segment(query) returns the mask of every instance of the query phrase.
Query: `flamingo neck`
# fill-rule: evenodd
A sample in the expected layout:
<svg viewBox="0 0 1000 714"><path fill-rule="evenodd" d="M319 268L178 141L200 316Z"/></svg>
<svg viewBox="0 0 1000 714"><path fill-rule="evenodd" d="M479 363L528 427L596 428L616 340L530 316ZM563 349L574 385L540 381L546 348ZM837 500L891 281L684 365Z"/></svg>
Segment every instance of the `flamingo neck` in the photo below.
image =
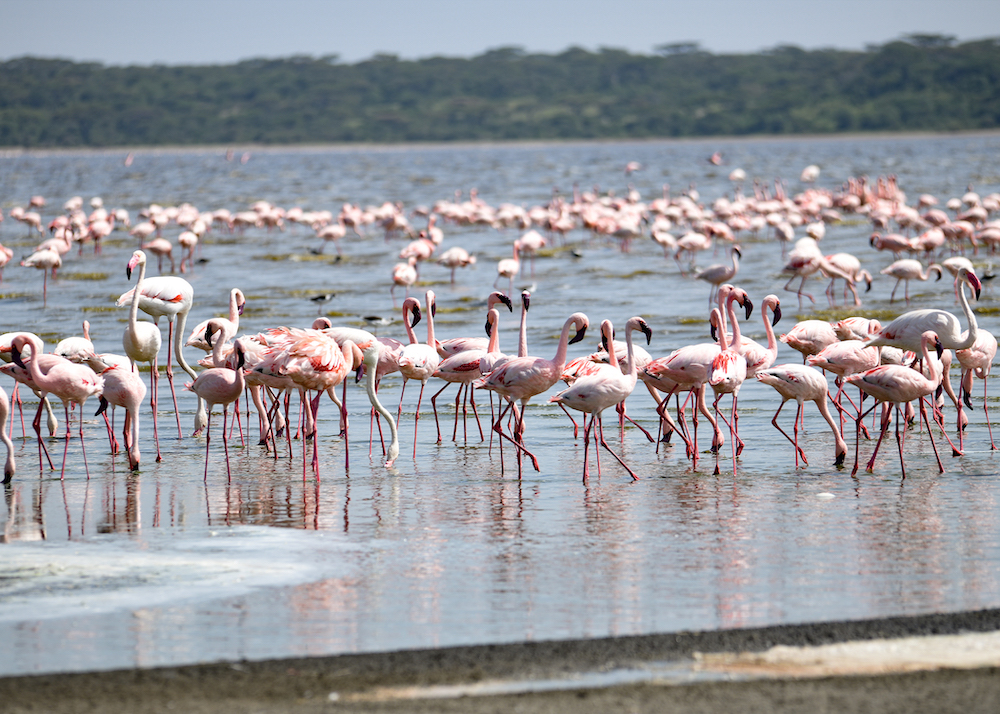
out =
<svg viewBox="0 0 1000 714"><path fill-rule="evenodd" d="M768 318L767 313L767 306L766 302L764 306L761 310L768 342L767 350L774 355L776 360L778 350L777 343L771 322ZM773 313L773 307L771 309Z"/></svg>
<svg viewBox="0 0 1000 714"><path fill-rule="evenodd" d="M229 320L238 328L240 314L239 313L239 308L237 302L237 293L235 289L231 291L229 311Z"/></svg>
<svg viewBox="0 0 1000 714"><path fill-rule="evenodd" d="M959 297L961 305L967 319L969 327L965 333L965 338L958 344L951 347L957 350L970 348L975 343L978 332L978 327L975 315L968 301L966 290L966 281L961 281Z"/></svg>
<svg viewBox="0 0 1000 714"><path fill-rule="evenodd" d="M569 332L571 325L575 325L575 320L572 317L565 322L563 327L555 356L553 360L557 368L557 372L561 373L565 365L566 356L568 349Z"/></svg>
<svg viewBox="0 0 1000 714"><path fill-rule="evenodd" d="M145 277L146 267L145 260L139 264L139 273L136 284L134 288L130 307L129 320L129 326L133 331L137 322L137 316L141 287Z"/></svg>
<svg viewBox="0 0 1000 714"><path fill-rule="evenodd" d="M518 357L522 357L527 356L526 320L527 318L527 309L522 301L521 320L519 330L518 353Z"/></svg>
<svg viewBox="0 0 1000 714"><path fill-rule="evenodd" d="M491 327L487 350L488 353L494 353L499 351L499 330L498 325L499 315L499 311L494 308L491 308L488 313L488 322Z"/></svg>

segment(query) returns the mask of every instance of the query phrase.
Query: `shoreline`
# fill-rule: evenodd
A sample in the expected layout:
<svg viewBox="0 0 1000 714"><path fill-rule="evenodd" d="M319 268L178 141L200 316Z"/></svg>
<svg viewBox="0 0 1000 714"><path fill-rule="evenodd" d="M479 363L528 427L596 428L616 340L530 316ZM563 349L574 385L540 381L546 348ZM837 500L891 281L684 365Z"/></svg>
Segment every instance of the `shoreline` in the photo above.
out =
<svg viewBox="0 0 1000 714"><path fill-rule="evenodd" d="M377 151L503 148L536 148L550 146L571 146L601 144L713 144L729 142L776 143L784 141L842 141L887 140L902 138L914 139L991 137L1000 135L1000 129L973 129L936 132L931 131L868 133L745 135L686 137L579 139L498 140L442 142L360 143L272 144L235 143L227 144L167 145L126 145L111 147L0 147L0 158L13 158L22 156L135 154L154 155L164 154L233 152L286 153L306 153L315 152L347 153L355 151Z"/></svg>
<svg viewBox="0 0 1000 714"><path fill-rule="evenodd" d="M903 638L923 637L934 643L952 635L973 638L1000 631L1000 608L978 611L714 631L669 633L584 640L532 642L257 661L220 662L200 665L63 674L26 675L0 678L0 696L5 712L153 712L175 710L199 713L225 709L261 712L308 711L511 711L663 711L677 705L691 711L910 711L931 708L935 711L996 711L1000 696L1000 650L988 654L993 658L972 667L946 658L921 667L906 664L849 671L780 672L754 676L745 663L772 649L807 647L809 653L819 646L888 640L891 652L911 648ZM626 676L644 670L652 672L649 676Z"/></svg>

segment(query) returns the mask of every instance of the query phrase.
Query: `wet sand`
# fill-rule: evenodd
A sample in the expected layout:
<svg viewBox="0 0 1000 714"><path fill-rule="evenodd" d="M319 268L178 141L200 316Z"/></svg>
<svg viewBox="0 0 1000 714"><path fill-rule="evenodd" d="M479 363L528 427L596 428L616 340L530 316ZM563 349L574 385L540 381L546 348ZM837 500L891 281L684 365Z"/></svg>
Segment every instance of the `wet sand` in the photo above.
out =
<svg viewBox="0 0 1000 714"><path fill-rule="evenodd" d="M883 663L860 662L856 668L817 665L816 647L860 640L870 650L876 640L888 640L886 652L904 653L915 648L911 637L925 637L924 643L972 641L1000 630L1000 610L705 632L692 632L615 638L468 647L118 671L0 678L0 711L10 714L26 712L317 712L321 711L438 712L811 712L1000 712L1000 652L994 649L974 663L944 653L944 660L915 664L887 655ZM808 667L762 665L776 646L785 658L788 647L804 647Z"/></svg>

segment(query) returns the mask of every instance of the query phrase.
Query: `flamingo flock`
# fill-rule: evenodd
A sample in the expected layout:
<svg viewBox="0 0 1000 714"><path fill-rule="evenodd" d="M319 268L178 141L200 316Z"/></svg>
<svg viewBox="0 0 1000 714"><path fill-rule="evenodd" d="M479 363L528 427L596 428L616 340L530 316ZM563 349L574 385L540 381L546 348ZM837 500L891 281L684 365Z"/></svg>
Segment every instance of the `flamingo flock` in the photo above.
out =
<svg viewBox="0 0 1000 714"><path fill-rule="evenodd" d="M802 178L810 187L790 197L783 182L753 184L751 195L744 192L745 173L733 171L734 193L703 206L695 187L646 202L632 187L622 196L575 190L571 199L555 192L547 204L531 207L487 204L475 191L408 212L398 200L363 208L345 202L339 212L284 209L260 200L244 211L201 211L190 205L146 207L133 227L125 210L108 210L95 198L87 215L78 196L49 225L51 235L20 263L43 271L42 297L74 245L93 242L95 254L115 228L127 228L137 247L124 265L127 281L138 270L135 283L115 304L130 309L121 339L124 355L98 352L82 337L47 353L40 337L29 333L0 334L4 371L40 396L34 420L41 472L48 456L40 424L51 394L63 401L66 424L62 477L71 436L71 404L81 409L90 397L125 410L124 448L131 470L141 469L139 410L148 395L157 457L162 460L158 424L159 318L168 319L166 371L180 440L205 433L205 480L209 474L212 407L223 408L223 443L229 477L229 407L238 417L240 396L252 393L266 453L277 457L281 437L302 439L303 478L320 472L318 413L325 394L336 404L347 456L347 390L351 371L364 380L372 410L369 454L379 441L386 467L396 464L406 381L421 382L414 413L412 458L417 459L418 425L426 385L435 378L445 383L430 397L441 442L436 399L451 383L458 383L452 440L457 440L458 413L471 403L477 423L476 391L496 392L500 400L479 440L496 442L502 469L504 446L513 447L519 475L526 458L537 471L541 467L525 436L529 404L563 380L569 385L548 402L585 414L583 480L589 479L589 440L612 455L633 480L640 478L605 440L601 415L611 406L618 412L624 442L625 402L641 380L655 401L659 433L657 448L676 433L693 468L698 468L698 415L710 423L716 474L727 437L734 475L746 443L740 436L739 393L749 378L776 389L780 402L771 424L792 444L795 467L809 465L799 441L807 400L814 403L833 434L834 466L842 466L846 458L845 424L855 424L855 474L868 397L882 405L879 437L866 468L872 471L883 438L894 423L902 475L906 427L918 412L930 436L931 422L945 430L946 419L933 394L950 383L947 367L960 364L956 454L964 453L964 408L972 408L974 377L986 381L997 349L995 337L979 327L968 293L978 300L984 283L966 252L992 254L1000 245L1000 193L981 197L970 190L941 208L926 194L911 208L894 177L850 179L837 191L817 189L818 167L808 167ZM406 290L400 314L408 339L396 340L321 318L308 327L276 326L240 336L240 318L248 299L239 287L231 287L228 316L201 321L184 341L185 325L195 303L192 283L177 275L146 276L149 252L175 270L171 242L163 233L175 225L181 229L182 274L197 270L196 256L213 230L230 233L306 226L321 243L334 242L338 261L377 227L388 241L409 239L386 283L395 307L397 287ZM640 331L650 346L654 331L640 315L625 321L625 343L616 342L611 320L600 322L601 350L573 360L568 350L583 338L592 321L580 310L566 317L552 359L531 355L525 338L529 293L523 292L517 356L500 353L499 326L527 259L533 279L535 257L553 258L575 230L587 232L586 246L606 242L627 254L645 233L676 263L681 278L708 282L710 341L681 346L656 359L633 340ZM767 347L744 336L736 307L750 317L754 301L739 285L742 256L772 237L781 247L785 290L816 303L804 287L812 275L829 279L828 303L837 305L836 280L843 280L845 307L860 308L859 282L872 286L872 272L897 279L909 304L909 281L951 274L962 317L942 309L910 310L884 326L859 314L833 323L820 319L804 319L776 339L773 327L782 317L777 293L759 298ZM451 225L518 232L507 258L497 259L494 285L486 304L486 336L438 340L435 292L424 290L424 303L408 294L419 282L421 264L434 262L450 271L449 285L456 286L456 270L476 266L476 255L456 245L436 255ZM850 214L871 222L870 248L898 258L890 266L869 272L851 253L825 254L820 246L827 228ZM173 361L192 378L186 386L198 397L193 432L185 438L173 382ZM397 371L403 380L395 416L382 405L377 392L382 378ZM9 455L4 480L13 478L12 409L20 403L15 391L1 413ZM29 238L45 233L39 211L14 208L7 215L27 226ZM790 399L798 403L791 436L780 426L777 415ZM780 342L801 352L803 364L776 364ZM721 248L730 261L697 269L698 255ZM185 346L209 352L200 374L184 357ZM289 399L297 391L301 406L297 423L290 418ZM0 245L0 270L13 259L12 250ZM120 445L108 420L110 452L118 453ZM425 320L427 340L419 340L413 327ZM148 389L136 365L150 364ZM373 433L387 424L391 443ZM43 209L46 201L34 196L29 208ZM836 395L831 397L826 372L835 378ZM82 422L77 433L86 464ZM857 404L844 390L858 387Z"/></svg>

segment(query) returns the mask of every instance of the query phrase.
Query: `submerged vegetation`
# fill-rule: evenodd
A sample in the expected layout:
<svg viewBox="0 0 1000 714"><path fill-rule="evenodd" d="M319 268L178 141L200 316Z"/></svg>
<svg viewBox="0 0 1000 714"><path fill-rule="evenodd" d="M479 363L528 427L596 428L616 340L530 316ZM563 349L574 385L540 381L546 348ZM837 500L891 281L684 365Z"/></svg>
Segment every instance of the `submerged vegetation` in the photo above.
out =
<svg viewBox="0 0 1000 714"><path fill-rule="evenodd" d="M611 48L593 52L573 47L557 55L529 54L515 47L494 49L471 59L437 57L408 61L386 54L353 64L341 64L336 56L249 60L226 66L116 66L27 57L0 63L0 146L45 147L98 147L167 144L377 142L676 137L890 131L944 131L988 129L1000 127L1000 37L958 44L952 38L935 35L914 35L862 51L810 50L787 45L751 55L714 55L689 42L661 46L656 55L638 55Z"/></svg>

